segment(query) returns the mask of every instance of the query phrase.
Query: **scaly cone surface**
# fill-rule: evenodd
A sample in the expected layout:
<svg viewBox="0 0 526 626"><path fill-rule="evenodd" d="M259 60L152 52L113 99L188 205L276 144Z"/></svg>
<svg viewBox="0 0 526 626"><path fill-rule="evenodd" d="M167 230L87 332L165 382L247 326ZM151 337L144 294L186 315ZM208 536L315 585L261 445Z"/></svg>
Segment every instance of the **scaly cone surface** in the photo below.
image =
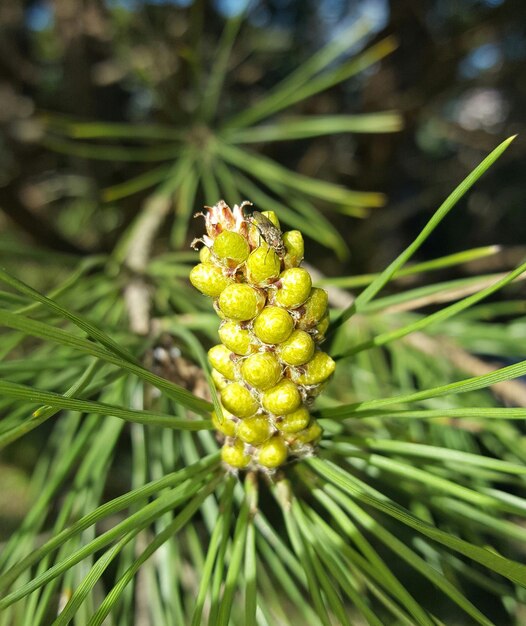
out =
<svg viewBox="0 0 526 626"><path fill-rule="evenodd" d="M271 472L286 462L289 456L300 457L312 454L323 431L308 409L334 371L335 363L319 346L329 325L327 292L313 286L309 272L300 266L304 255L303 237L299 231L281 232L277 216L272 212L245 214L244 208L252 205L248 201L231 208L222 200L204 213L207 233L199 240L204 244L200 251L200 263L191 270L190 280L197 289L214 300L214 308L222 320L219 332L220 343L209 350L208 356L223 412L222 419L213 412L212 420L223 441L222 460L231 469L253 469Z"/></svg>

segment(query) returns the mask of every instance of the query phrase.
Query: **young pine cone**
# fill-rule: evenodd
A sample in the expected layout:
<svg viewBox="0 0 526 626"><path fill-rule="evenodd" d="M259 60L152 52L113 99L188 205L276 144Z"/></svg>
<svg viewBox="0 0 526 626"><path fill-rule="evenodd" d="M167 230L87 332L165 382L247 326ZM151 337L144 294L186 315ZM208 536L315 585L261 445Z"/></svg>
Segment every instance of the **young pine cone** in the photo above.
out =
<svg viewBox="0 0 526 626"><path fill-rule="evenodd" d="M195 288L214 299L214 308L222 320L219 332L220 343L210 349L208 355L214 382L219 392L223 415L221 420L214 412L212 417L214 425L223 438L222 457L225 464L234 469L248 468L272 471L284 464L289 455L302 457L312 453L322 434L322 429L310 414L309 407L334 371L336 363L318 347L329 325L327 292L314 288L308 271L300 266L304 251L303 237L299 231L281 232L278 219L273 212L245 214L244 207L252 205L246 201L231 210L223 200L204 213L207 234L201 239L200 263L191 270L190 279Z"/></svg>

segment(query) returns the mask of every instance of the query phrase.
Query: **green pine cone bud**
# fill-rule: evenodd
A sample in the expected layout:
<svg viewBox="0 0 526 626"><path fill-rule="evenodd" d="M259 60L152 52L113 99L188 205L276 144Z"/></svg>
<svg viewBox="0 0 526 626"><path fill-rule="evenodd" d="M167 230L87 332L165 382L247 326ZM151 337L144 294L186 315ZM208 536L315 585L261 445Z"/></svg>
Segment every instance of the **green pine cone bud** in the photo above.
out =
<svg viewBox="0 0 526 626"><path fill-rule="evenodd" d="M222 403L227 409L230 412L237 417L242 418L252 417L258 410L260 408L256 398L252 395L248 389L238 382L235 382L228 385L223 389L221 391L221 397Z"/></svg>
<svg viewBox="0 0 526 626"><path fill-rule="evenodd" d="M283 239L287 252L284 258L285 269L299 266L299 265L303 259L304 253L304 241L300 231L295 230L286 232L283 235Z"/></svg>
<svg viewBox="0 0 526 626"><path fill-rule="evenodd" d="M231 442L226 443L222 448L221 453L222 460L229 466L236 469L240 469L246 467L252 460L250 455L245 452L245 446L241 440L234 440Z"/></svg>
<svg viewBox="0 0 526 626"><path fill-rule="evenodd" d="M242 327L238 322L232 321L224 321L218 331L220 339L225 346L235 354L245 356L252 353L254 344L251 331Z"/></svg>
<svg viewBox="0 0 526 626"><path fill-rule="evenodd" d="M293 309L298 307L304 303L310 296L312 285L312 281L309 273L303 268L294 267L286 270L280 276L280 280L281 286L276 293L275 298L275 302L279 305L286 308Z"/></svg>
<svg viewBox="0 0 526 626"><path fill-rule="evenodd" d="M241 264L247 259L250 251L249 245L245 238L238 233L229 231L223 231L215 239L212 247L212 251L216 257L222 261L234 266Z"/></svg>
<svg viewBox="0 0 526 626"><path fill-rule="evenodd" d="M283 363L293 366L299 366L308 362L313 356L315 348L315 343L311 336L307 332L300 330L295 330L286 340L277 346L276 352Z"/></svg>
<svg viewBox="0 0 526 626"><path fill-rule="evenodd" d="M226 378L219 372L216 369L212 368L211 372L211 376L215 386L218 391L222 390L228 385L230 381Z"/></svg>
<svg viewBox="0 0 526 626"><path fill-rule="evenodd" d="M251 418L245 419L240 422L237 428L237 437L246 443L254 445L259 445L268 440L272 433L272 427L268 419L263 416L257 416Z"/></svg>
<svg viewBox="0 0 526 626"><path fill-rule="evenodd" d="M307 428L311 418L309 411L305 406L302 406L295 411L277 419L276 422L276 426L282 433L295 433Z"/></svg>
<svg viewBox="0 0 526 626"><path fill-rule="evenodd" d="M333 359L326 353L318 350L310 361L303 366L302 371L297 371L292 373L292 379L297 383L301 385L314 385L319 384L327 380L334 372L336 365Z"/></svg>
<svg viewBox="0 0 526 626"><path fill-rule="evenodd" d="M280 466L286 461L288 454L288 447L282 438L278 434L262 445L259 450L258 461L261 466L272 469Z"/></svg>
<svg viewBox="0 0 526 626"><path fill-rule="evenodd" d="M229 285L220 293L218 305L221 311L227 318L239 321L245 321L253 319L263 308L265 302L265 298L259 291L248 285L236 283Z"/></svg>
<svg viewBox="0 0 526 626"><path fill-rule="evenodd" d="M294 321L288 312L281 308L273 306L266 306L255 321L253 329L256 336L259 340L266 344L278 344L286 340L292 333L294 326Z"/></svg>
<svg viewBox="0 0 526 626"><path fill-rule="evenodd" d="M308 330L316 326L326 314L328 309L328 299L327 292L319 288L313 288L308 299L305 301L301 315L297 323L297 327L303 330Z"/></svg>
<svg viewBox="0 0 526 626"><path fill-rule="evenodd" d="M247 278L249 282L257 286L263 286L277 279L280 273L280 261L273 249L266 244L262 244L252 252L250 254L246 263L247 273Z"/></svg>
<svg viewBox="0 0 526 626"><path fill-rule="evenodd" d="M215 411L212 411L212 422L217 431L225 435L230 437L234 437L236 433L237 429L237 418L229 413L224 408L222 409L223 417L222 421L219 419Z"/></svg>
<svg viewBox="0 0 526 626"><path fill-rule="evenodd" d="M211 366L226 378L233 381L236 377L236 366L232 359L232 353L226 346L219 344L208 350L208 359Z"/></svg>
<svg viewBox="0 0 526 626"><path fill-rule="evenodd" d="M318 440L321 436L323 432L322 428L319 425L316 420L312 420L312 421L307 428L295 434L293 439L295 444L310 444Z"/></svg>
<svg viewBox="0 0 526 626"><path fill-rule="evenodd" d="M291 456L300 458L312 453L323 432L307 407L322 390L335 369L335 362L317 347L326 334L329 323L327 294L323 289L313 288L309 272L300 266L304 253L304 240L299 230L282 233L277 215L271 211L246 215L242 206L231 209L222 200L205 214L206 233L201 240L205 245L199 252L200 263L191 270L190 279L195 288L213 299L213 306L222 321L219 331L220 344L209 349L208 356L212 369L212 379L219 393L223 416L210 415L223 443L221 454L224 465L232 470L255 469L271 474Z"/></svg>
<svg viewBox="0 0 526 626"><path fill-rule="evenodd" d="M291 413L297 409L301 403L301 397L297 385L289 379L282 379L278 384L263 393L261 397L261 401L264 409L270 413L279 416Z"/></svg>
<svg viewBox="0 0 526 626"><path fill-rule="evenodd" d="M199 258L202 264L203 263L207 263L211 262L211 254L210 249L206 246L204 246L200 249L199 254Z"/></svg>
<svg viewBox="0 0 526 626"><path fill-rule="evenodd" d="M218 267L210 263L200 263L192 269L190 276L190 280L194 287L200 291L205 295L212 297L218 297L225 288L232 282L229 278L224 276L222 270Z"/></svg>
<svg viewBox="0 0 526 626"><path fill-rule="evenodd" d="M256 353L246 358L241 365L241 376L247 383L258 390L264 391L276 385L282 375L282 368L276 356L270 353Z"/></svg>

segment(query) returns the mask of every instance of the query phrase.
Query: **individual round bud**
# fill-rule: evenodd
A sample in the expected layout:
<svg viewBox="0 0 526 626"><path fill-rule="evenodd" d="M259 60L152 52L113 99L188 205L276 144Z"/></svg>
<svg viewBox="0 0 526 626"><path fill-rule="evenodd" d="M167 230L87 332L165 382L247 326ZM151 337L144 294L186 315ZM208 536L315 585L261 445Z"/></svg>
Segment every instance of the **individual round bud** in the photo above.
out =
<svg viewBox="0 0 526 626"><path fill-rule="evenodd" d="M211 255L212 257L210 250L207 246L203 246L199 251L199 258L202 264L203 263L207 263L211 261Z"/></svg>
<svg viewBox="0 0 526 626"><path fill-rule="evenodd" d="M230 381L226 378L218 371L212 368L211 373L211 377L217 390L222 390L228 385Z"/></svg>
<svg viewBox="0 0 526 626"><path fill-rule="evenodd" d="M251 456L245 453L244 445L242 441L236 439L234 442L223 445L221 452L221 457L224 462L234 468L243 468L247 466L251 460Z"/></svg>
<svg viewBox="0 0 526 626"><path fill-rule="evenodd" d="M278 434L261 446L258 457L258 463L262 466L271 469L275 468L283 464L287 458L288 454L288 450L287 446L283 440Z"/></svg>
<svg viewBox="0 0 526 626"><path fill-rule="evenodd" d="M252 343L251 332L247 329L242 328L240 324L234 321L224 321L219 329L219 337L223 344L231 351L238 355L246 356L252 352Z"/></svg>
<svg viewBox="0 0 526 626"><path fill-rule="evenodd" d="M211 366L226 378L230 380L234 380L236 376L236 368L235 364L231 358L232 353L226 346L219 344L210 349L208 352L208 359Z"/></svg>
<svg viewBox="0 0 526 626"><path fill-rule="evenodd" d="M267 417L257 416L251 418L245 419L240 422L237 428L237 435L243 442L255 445L259 445L266 441L272 435L272 429Z"/></svg>
<svg viewBox="0 0 526 626"><path fill-rule="evenodd" d="M312 286L312 282L309 272L303 268L293 267L282 272L280 276L281 287L277 291L275 295L275 302L281 306L287 308L296 308L301 305L306 301L310 294Z"/></svg>
<svg viewBox="0 0 526 626"><path fill-rule="evenodd" d="M224 230L215 238L212 248L213 252L218 259L231 265L239 265L246 260L250 252L249 245L246 239L240 234L232 231Z"/></svg>
<svg viewBox="0 0 526 626"><path fill-rule="evenodd" d="M327 312L328 306L328 296L325 290L318 288L312 288L309 298L306 301L303 307L303 311L298 323L298 328L305 330L311 329L313 327L324 317Z"/></svg>
<svg viewBox="0 0 526 626"><path fill-rule="evenodd" d="M280 307L272 306L266 306L254 322L253 330L258 339L264 343L269 344L277 344L286 340L290 335L294 327L294 321L288 312Z"/></svg>
<svg viewBox="0 0 526 626"><path fill-rule="evenodd" d="M278 346L276 351L281 361L288 365L294 366L298 366L302 365L311 359L314 353L315 347L314 339L306 332L301 330L295 330L287 339Z"/></svg>
<svg viewBox="0 0 526 626"><path fill-rule="evenodd" d="M250 417L256 413L259 407L257 400L252 395L249 390L240 383L235 382L226 386L221 392L221 400L226 409L239 418L243 418Z"/></svg>
<svg viewBox="0 0 526 626"><path fill-rule="evenodd" d="M235 417L229 413L223 408L222 410L223 416L221 420L215 411L212 411L211 418L215 429L225 435L231 437L235 436L237 427L237 421Z"/></svg>
<svg viewBox="0 0 526 626"><path fill-rule="evenodd" d="M192 285L202 293L211 297L218 297L228 285L232 282L230 278L224 276L220 268L211 263L200 263L191 270L189 278Z"/></svg>
<svg viewBox="0 0 526 626"><path fill-rule="evenodd" d="M287 252L284 258L284 264L286 269L299 266L299 265L303 259L304 253L304 241L301 232L297 230L293 230L284 233L282 238L286 248Z"/></svg>
<svg viewBox="0 0 526 626"><path fill-rule="evenodd" d="M240 321L245 321L254 318L261 310L264 306L265 302L265 298L259 291L248 285L236 283L229 285L222 291L219 297L219 307L222 313L228 318Z"/></svg>
<svg viewBox="0 0 526 626"><path fill-rule="evenodd" d="M281 263L275 251L266 244L260 244L249 256L246 263L247 273L247 280L251 283L257 285L264 285L273 280L277 279L280 273Z"/></svg>
<svg viewBox="0 0 526 626"><path fill-rule="evenodd" d="M316 420L312 420L309 426L304 430L297 433L294 439L295 443L307 444L316 442L322 436L323 430Z"/></svg>
<svg viewBox="0 0 526 626"><path fill-rule="evenodd" d="M268 352L266 353L256 353L246 358L241 365L241 375L246 382L257 389L262 391L275 386L280 379L282 374L282 368L276 356Z"/></svg>
<svg viewBox="0 0 526 626"><path fill-rule="evenodd" d="M330 319L328 314L326 314L315 327L316 333L317 333L315 338L318 343L324 339L330 324Z"/></svg>
<svg viewBox="0 0 526 626"><path fill-rule="evenodd" d="M274 415L285 415L293 412L301 405L301 397L297 387L290 379L282 379L278 384L263 393L261 399L262 404L265 410Z"/></svg>
<svg viewBox="0 0 526 626"><path fill-rule="evenodd" d="M306 385L315 385L326 381L334 372L336 365L333 359L327 354L321 351L317 351L309 362L302 367L301 371L292 372L292 378L297 384Z"/></svg>
<svg viewBox="0 0 526 626"><path fill-rule="evenodd" d="M310 414L308 410L305 406L302 406L291 413L280 418L275 421L276 427L281 431L285 433L296 433L306 428L310 421Z"/></svg>

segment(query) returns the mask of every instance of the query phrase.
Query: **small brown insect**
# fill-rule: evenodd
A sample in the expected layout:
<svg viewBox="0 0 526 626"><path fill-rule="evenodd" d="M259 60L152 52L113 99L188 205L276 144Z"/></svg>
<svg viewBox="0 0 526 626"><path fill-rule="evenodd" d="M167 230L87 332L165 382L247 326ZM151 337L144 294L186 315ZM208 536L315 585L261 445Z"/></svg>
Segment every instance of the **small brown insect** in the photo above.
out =
<svg viewBox="0 0 526 626"><path fill-rule="evenodd" d="M283 259L287 252L282 236L282 233L268 218L258 211L254 211L248 219L258 230L260 234L270 248L273 248L279 258Z"/></svg>

